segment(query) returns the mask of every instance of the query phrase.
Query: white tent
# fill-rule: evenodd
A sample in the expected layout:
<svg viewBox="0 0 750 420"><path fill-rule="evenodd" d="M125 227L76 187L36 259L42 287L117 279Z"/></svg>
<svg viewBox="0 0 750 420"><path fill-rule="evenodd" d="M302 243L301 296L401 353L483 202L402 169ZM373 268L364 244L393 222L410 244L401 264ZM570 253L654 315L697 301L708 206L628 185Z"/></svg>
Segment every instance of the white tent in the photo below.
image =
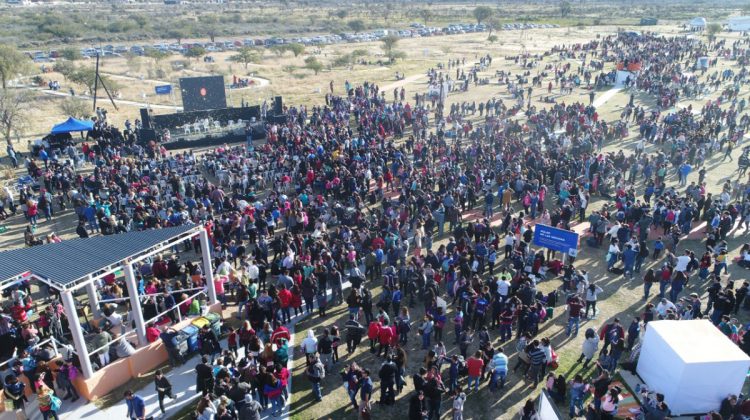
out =
<svg viewBox="0 0 750 420"><path fill-rule="evenodd" d="M730 31L746 31L750 30L750 16L740 16L736 17L733 17L727 20L727 26Z"/></svg>
<svg viewBox="0 0 750 420"><path fill-rule="evenodd" d="M622 70L618 70L616 74L615 87L616 88L622 88L625 84L629 76L631 82L636 80L636 74L632 72Z"/></svg>
<svg viewBox="0 0 750 420"><path fill-rule="evenodd" d="M701 31L705 29L707 24L707 20L705 18L701 17L696 17L690 21L689 26L691 31Z"/></svg>
<svg viewBox="0 0 750 420"><path fill-rule="evenodd" d="M722 400L729 394L739 394L742 389L750 363L750 358L725 336L710 322L706 320L676 321L665 320L650 322L646 330L637 368L638 374L651 391L662 393L673 414L678 415L699 414L718 409Z"/></svg>

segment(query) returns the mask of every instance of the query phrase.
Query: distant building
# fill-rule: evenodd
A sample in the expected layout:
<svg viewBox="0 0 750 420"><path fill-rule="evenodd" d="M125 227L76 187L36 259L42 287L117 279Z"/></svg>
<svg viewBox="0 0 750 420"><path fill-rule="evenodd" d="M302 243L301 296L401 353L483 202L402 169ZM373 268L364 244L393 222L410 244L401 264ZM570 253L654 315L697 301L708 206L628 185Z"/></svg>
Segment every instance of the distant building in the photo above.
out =
<svg viewBox="0 0 750 420"><path fill-rule="evenodd" d="M689 30L692 32L698 32L703 31L706 29L707 23L706 19L702 17L696 17L689 22Z"/></svg>
<svg viewBox="0 0 750 420"><path fill-rule="evenodd" d="M739 31L737 32L746 31L750 31L750 16L740 16L736 17L733 17L727 20L727 29L731 31Z"/></svg>

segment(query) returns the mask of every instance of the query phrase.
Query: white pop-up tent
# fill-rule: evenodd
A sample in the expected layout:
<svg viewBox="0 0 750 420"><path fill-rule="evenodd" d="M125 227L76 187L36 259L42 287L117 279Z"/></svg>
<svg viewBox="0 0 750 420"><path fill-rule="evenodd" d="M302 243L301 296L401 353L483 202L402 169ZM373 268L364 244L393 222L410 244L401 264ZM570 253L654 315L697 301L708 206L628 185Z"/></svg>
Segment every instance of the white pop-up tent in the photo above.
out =
<svg viewBox="0 0 750 420"><path fill-rule="evenodd" d="M705 18L701 17L697 17L692 19L689 23L689 24L690 31L696 32L697 31L702 31L706 29L707 21Z"/></svg>
<svg viewBox="0 0 750 420"><path fill-rule="evenodd" d="M730 394L739 394L742 389L750 363L750 358L710 322L706 320L677 321L663 320L648 323L636 371L651 391L663 393L673 415L702 414L719 408L721 401Z"/></svg>
<svg viewBox="0 0 750 420"><path fill-rule="evenodd" d="M618 70L616 74L615 88L620 88L624 87L624 86L629 77L632 83L636 78L636 73L622 70Z"/></svg>

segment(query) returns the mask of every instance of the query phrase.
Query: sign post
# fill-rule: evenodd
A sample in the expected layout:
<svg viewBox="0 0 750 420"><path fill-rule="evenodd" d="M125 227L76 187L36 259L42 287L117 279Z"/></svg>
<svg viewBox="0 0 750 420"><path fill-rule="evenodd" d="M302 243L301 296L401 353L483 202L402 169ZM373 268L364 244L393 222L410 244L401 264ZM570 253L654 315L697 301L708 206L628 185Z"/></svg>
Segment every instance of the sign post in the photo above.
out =
<svg viewBox="0 0 750 420"><path fill-rule="evenodd" d="M579 237L578 233L557 228L541 224L537 224L534 229L534 234L533 241L534 245L544 247L552 250L561 252L573 257L577 256Z"/></svg>
<svg viewBox="0 0 750 420"><path fill-rule="evenodd" d="M155 86L155 93L158 95L167 95L172 93L172 88L171 84L167 84L169 85L161 85Z"/></svg>

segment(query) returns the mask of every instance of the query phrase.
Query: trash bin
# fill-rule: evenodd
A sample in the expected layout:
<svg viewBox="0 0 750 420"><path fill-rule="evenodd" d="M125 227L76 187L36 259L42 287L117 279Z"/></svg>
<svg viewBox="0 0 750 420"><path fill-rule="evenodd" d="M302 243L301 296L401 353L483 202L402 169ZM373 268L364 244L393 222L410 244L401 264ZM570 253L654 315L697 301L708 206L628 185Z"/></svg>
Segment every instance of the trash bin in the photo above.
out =
<svg viewBox="0 0 750 420"><path fill-rule="evenodd" d="M192 325L196 327L200 330L201 329L206 325L210 325L210 321L206 318L204 317L201 317L197 318L192 321Z"/></svg>
<svg viewBox="0 0 750 420"><path fill-rule="evenodd" d="M218 314L212 312L208 312L204 317L210 322L211 328L217 336L217 338L221 338L221 316Z"/></svg>
<svg viewBox="0 0 750 420"><path fill-rule="evenodd" d="M190 353L198 351L198 336L199 328L193 325L189 325L181 330L181 333L187 336L189 338L187 339L188 351Z"/></svg>
<svg viewBox="0 0 750 420"><path fill-rule="evenodd" d="M190 335L183 330L178 333L174 338L174 343L179 355L184 358L190 351L189 346Z"/></svg>

